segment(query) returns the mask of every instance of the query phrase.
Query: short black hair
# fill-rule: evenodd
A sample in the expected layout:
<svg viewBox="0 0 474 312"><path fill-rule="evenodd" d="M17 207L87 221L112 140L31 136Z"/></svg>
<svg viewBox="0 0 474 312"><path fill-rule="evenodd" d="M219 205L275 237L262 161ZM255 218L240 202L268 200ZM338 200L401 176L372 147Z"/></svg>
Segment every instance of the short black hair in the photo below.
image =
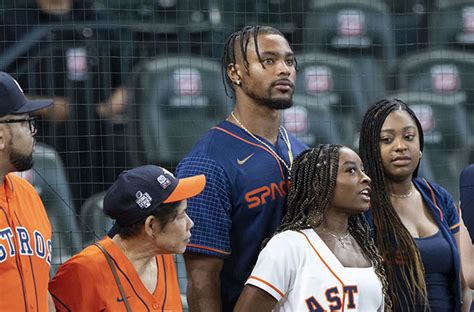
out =
<svg viewBox="0 0 474 312"><path fill-rule="evenodd" d="M140 220L130 225L124 226L119 226L116 234L119 234L122 238L127 239L133 238L139 233L143 226L146 220L149 216L153 216L158 219L162 230L165 229L168 224L177 217L178 213L177 208L181 202L181 201L163 204L162 204L156 209L152 210L148 215L144 217Z"/></svg>
<svg viewBox="0 0 474 312"><path fill-rule="evenodd" d="M236 61L235 45L237 41L239 48L245 66L247 69L249 64L247 56L247 50L250 38L254 38L256 52L258 59L261 60L258 48L258 42L257 38L259 34L271 34L280 35L288 41L281 31L271 26L264 26L254 25L252 26L245 26L241 29L230 34L227 38L224 44L224 50L221 63L222 77L226 93L229 97L233 97L228 92L229 88L234 94L234 86L227 74L227 69L230 63L235 65Z"/></svg>

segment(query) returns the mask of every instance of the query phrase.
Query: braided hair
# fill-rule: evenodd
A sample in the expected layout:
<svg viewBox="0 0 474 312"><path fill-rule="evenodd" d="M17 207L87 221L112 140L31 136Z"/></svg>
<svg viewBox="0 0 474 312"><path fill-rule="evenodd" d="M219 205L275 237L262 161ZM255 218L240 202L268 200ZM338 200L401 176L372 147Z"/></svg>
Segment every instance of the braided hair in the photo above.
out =
<svg viewBox="0 0 474 312"><path fill-rule="evenodd" d="M384 122L389 114L396 110L404 110L409 114L415 123L419 134L420 150L423 151L423 131L421 125L414 112L403 101L396 99L383 99L369 108L362 121L359 145L359 154L372 181L371 210L374 222L377 246L381 254L385 256L384 262L390 287L390 295L396 303L408 300L407 304L413 307L418 304L428 307L427 291L424 276L424 268L415 241L403 224L392 204L389 196L390 192L384 172L380 151L380 133ZM392 263L395 258L401 259L403 266ZM412 176L416 177L419 169L419 163ZM394 251L399 253L394 257ZM402 251L404 258L400 256ZM399 259L398 264L401 264Z"/></svg>
<svg viewBox="0 0 474 312"><path fill-rule="evenodd" d="M287 210L281 224L275 234L289 230L300 230L317 227L322 223L325 210L329 207L334 195L339 164L339 151L344 146L333 144L324 144L306 151L301 154L295 159L291 173L291 178L292 184L289 192L286 206ZM383 264L383 260L378 251L370 235L370 228L363 214L359 213L349 218L348 229L350 233L355 239L365 255L369 258L381 283L385 299L385 310L390 312L392 304L388 291L388 284Z"/></svg>
<svg viewBox="0 0 474 312"><path fill-rule="evenodd" d="M258 34L272 34L279 35L286 39L282 33L278 29L268 26L263 26L255 25L253 26L246 26L239 30L234 32L228 36L224 44L224 50L222 58L221 67L222 78L227 96L232 97L229 93L229 88L234 94L234 87L232 82L227 73L228 66L231 64L236 64L236 48L242 57L243 63L247 70L249 65L247 53L248 47L251 38L253 38L256 54L260 62L262 62L259 51L258 42ZM261 65L265 68L263 64Z"/></svg>

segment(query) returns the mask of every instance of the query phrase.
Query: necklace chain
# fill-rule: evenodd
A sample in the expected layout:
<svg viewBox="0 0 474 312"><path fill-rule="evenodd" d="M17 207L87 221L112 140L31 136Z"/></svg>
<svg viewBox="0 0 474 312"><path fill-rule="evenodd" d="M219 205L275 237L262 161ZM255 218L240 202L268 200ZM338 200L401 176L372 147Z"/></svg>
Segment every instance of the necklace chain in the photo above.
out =
<svg viewBox="0 0 474 312"><path fill-rule="evenodd" d="M414 190L413 183L410 183L410 189L408 193L404 194L397 194L391 193L391 197L398 198L407 198L411 196L413 194Z"/></svg>
<svg viewBox="0 0 474 312"><path fill-rule="evenodd" d="M285 160L276 153L270 146L260 139L245 127L235 115L233 111L232 110L231 115L240 127L254 139L261 144L266 147L266 149L282 163L287 169L289 174L291 171L293 163L293 156L291 148L291 144L289 140L288 134L285 128L283 127L279 127L279 131L286 146L287 146L289 159L290 160L290 164L288 165Z"/></svg>
<svg viewBox="0 0 474 312"><path fill-rule="evenodd" d="M345 248L345 243L346 245L345 239L349 238L350 232L348 232L344 235L342 236L338 236L335 234L329 231L327 228L323 227L323 231L324 231L331 236L338 240L343 248Z"/></svg>

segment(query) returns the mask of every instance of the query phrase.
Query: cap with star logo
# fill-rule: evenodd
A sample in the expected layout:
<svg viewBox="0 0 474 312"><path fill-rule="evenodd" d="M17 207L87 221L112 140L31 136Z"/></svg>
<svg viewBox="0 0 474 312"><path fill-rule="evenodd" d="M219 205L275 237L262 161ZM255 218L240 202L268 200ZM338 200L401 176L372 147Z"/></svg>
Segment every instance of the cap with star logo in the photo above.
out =
<svg viewBox="0 0 474 312"><path fill-rule="evenodd" d="M126 170L122 172L114 183L106 193L103 204L103 212L116 221L109 233L111 237L116 234L118 229L122 226L127 226L136 223L149 215L155 210L159 209L162 204L177 202L193 197L201 193L205 186L206 180L204 175L199 175L181 179L177 178L167 170L161 167L153 165L148 165Z"/></svg>

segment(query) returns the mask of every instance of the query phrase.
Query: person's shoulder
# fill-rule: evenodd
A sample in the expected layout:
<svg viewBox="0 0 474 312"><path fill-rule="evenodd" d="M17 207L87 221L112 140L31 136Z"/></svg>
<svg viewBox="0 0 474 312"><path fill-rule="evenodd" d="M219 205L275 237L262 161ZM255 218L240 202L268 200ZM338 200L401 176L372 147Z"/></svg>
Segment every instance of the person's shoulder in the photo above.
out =
<svg viewBox="0 0 474 312"><path fill-rule="evenodd" d="M284 240L299 239L303 237L302 232L301 230L286 230L284 231L279 233L274 236L276 239L278 236L278 239Z"/></svg>
<svg viewBox="0 0 474 312"><path fill-rule="evenodd" d="M286 230L275 235L269 240L267 244L262 251L265 257L269 258L280 259L276 261L288 262L293 263L296 267L301 258L305 256L307 248L307 236L305 236L304 230L300 231L290 230Z"/></svg>
<svg viewBox="0 0 474 312"><path fill-rule="evenodd" d="M441 210L444 214L455 216L456 214L456 209L453 197L451 193L443 187L435 182L429 181L424 178L417 178L413 180L413 181L417 187L423 194L425 200L429 203L431 203L430 207L436 207ZM443 216L440 217L443 218Z"/></svg>
<svg viewBox="0 0 474 312"><path fill-rule="evenodd" d="M283 250L293 249L294 247L299 245L299 243L305 240L305 236L302 231L288 230L286 230L275 235L269 240L268 245L269 246L274 246L271 248L283 248Z"/></svg>
<svg viewBox="0 0 474 312"><path fill-rule="evenodd" d="M444 196L442 197L448 196L452 197L452 195L442 186L434 182L421 177L418 177L413 179L414 184L424 191L430 192L429 193L430 196L432 191L434 193L431 195L438 196Z"/></svg>
<svg viewBox="0 0 474 312"><path fill-rule="evenodd" d="M101 251L94 245L89 245L81 251L66 261L60 268L60 270L72 270L82 272L88 272L94 275L94 272L99 272L103 267L108 265L105 257Z"/></svg>
<svg viewBox="0 0 474 312"><path fill-rule="evenodd" d="M466 171L470 172L474 174L474 163L473 163L466 165L463 169L462 171Z"/></svg>
<svg viewBox="0 0 474 312"><path fill-rule="evenodd" d="M35 189L31 183L25 179L18 175L14 173L9 173L6 177L11 184L14 192L16 191L25 192L26 192L31 195L33 193L37 195L37 193Z"/></svg>
<svg viewBox="0 0 474 312"><path fill-rule="evenodd" d="M304 151L309 149L309 146L308 146L296 137L290 132L287 132L293 149L294 150L298 153L300 153Z"/></svg>
<svg viewBox="0 0 474 312"><path fill-rule="evenodd" d="M68 300L78 293L88 292L99 287L98 285L104 285L105 281L103 275L108 264L103 254L99 254L98 248L92 245L87 247L80 252L69 259L61 265L49 284L49 289L52 294L59 298ZM88 287L87 291L84 287Z"/></svg>
<svg viewBox="0 0 474 312"><path fill-rule="evenodd" d="M474 187L474 164L469 164L461 171L459 179L459 186L461 190L465 188L470 188Z"/></svg>
<svg viewBox="0 0 474 312"><path fill-rule="evenodd" d="M211 150L211 147L216 144L220 144L220 137L221 133L216 128L220 126L220 124L214 127L210 128L207 132L205 132L195 144L191 150L188 155L191 155L199 153L207 156Z"/></svg>
<svg viewBox="0 0 474 312"><path fill-rule="evenodd" d="M76 262L82 262L86 261L91 262L105 262L105 258L103 254L98 247L93 244L90 245L85 247L84 249L70 259L75 259Z"/></svg>
<svg viewBox="0 0 474 312"><path fill-rule="evenodd" d="M29 199L31 202L35 202L37 206L38 205L43 206L42 201L37 191L33 185L29 181L14 173L9 173L6 177L11 186L14 196L18 197L21 200L25 200Z"/></svg>
<svg viewBox="0 0 474 312"><path fill-rule="evenodd" d="M234 151L237 147L236 143L240 142L238 139L238 135L234 133L233 125L226 121L223 121L210 129L202 136L185 157L186 158L198 156L218 161L224 158L227 153Z"/></svg>

